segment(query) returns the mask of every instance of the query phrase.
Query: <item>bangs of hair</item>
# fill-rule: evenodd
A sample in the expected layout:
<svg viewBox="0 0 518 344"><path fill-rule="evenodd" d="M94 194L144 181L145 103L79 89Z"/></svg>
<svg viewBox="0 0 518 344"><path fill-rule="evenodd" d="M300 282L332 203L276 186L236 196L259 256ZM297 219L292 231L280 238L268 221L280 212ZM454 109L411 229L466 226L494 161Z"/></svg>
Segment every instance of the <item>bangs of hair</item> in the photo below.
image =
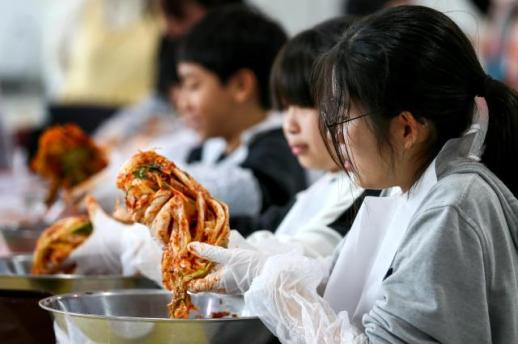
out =
<svg viewBox="0 0 518 344"><path fill-rule="evenodd" d="M289 45L285 45L279 53L275 60L272 71L270 82L272 93L272 97L274 108L281 111L290 105L297 105L303 107L316 107L315 102L312 96L308 76L311 72L312 61L311 57L304 53L302 47L294 48L293 42L290 42Z"/></svg>
<svg viewBox="0 0 518 344"><path fill-rule="evenodd" d="M312 83L312 75L315 62L320 55L331 49L354 20L352 17L345 16L327 20L310 29L301 32L288 41L279 53L275 60L270 81L274 105L279 111L290 105L315 108L317 103L313 94Z"/></svg>

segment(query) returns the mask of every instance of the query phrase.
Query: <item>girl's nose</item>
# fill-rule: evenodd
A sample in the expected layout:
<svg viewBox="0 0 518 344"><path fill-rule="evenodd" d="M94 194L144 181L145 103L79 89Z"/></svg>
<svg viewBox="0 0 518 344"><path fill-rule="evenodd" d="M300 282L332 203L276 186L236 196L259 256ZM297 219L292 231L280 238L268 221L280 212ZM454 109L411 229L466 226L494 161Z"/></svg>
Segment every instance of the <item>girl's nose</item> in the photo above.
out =
<svg viewBox="0 0 518 344"><path fill-rule="evenodd" d="M295 110L291 107L290 106L286 112L285 112L283 125L284 129L285 132L291 134L295 134L299 132L300 131L300 127L297 121Z"/></svg>

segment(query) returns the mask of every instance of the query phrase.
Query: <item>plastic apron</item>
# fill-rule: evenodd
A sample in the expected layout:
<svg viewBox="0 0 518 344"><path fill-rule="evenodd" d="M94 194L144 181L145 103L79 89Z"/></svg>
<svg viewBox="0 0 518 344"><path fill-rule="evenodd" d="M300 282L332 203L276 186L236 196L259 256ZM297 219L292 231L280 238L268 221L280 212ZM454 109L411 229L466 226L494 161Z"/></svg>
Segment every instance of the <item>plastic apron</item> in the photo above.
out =
<svg viewBox="0 0 518 344"><path fill-rule="evenodd" d="M353 184L345 172L328 172L307 189L298 193L296 197L296 201L286 216L276 229L275 234L283 236L292 236L304 230L304 228L313 228L326 227L342 214L347 209L352 205L357 197L361 196L363 189Z"/></svg>
<svg viewBox="0 0 518 344"><path fill-rule="evenodd" d="M432 163L415 189L409 194L398 194L387 197L366 197L339 255L323 296L337 313L346 309L352 322L357 326L361 325L361 317L372 308L375 300L381 297L381 284L390 266L397 249L403 238L413 215L430 189L437 182L436 173Z"/></svg>

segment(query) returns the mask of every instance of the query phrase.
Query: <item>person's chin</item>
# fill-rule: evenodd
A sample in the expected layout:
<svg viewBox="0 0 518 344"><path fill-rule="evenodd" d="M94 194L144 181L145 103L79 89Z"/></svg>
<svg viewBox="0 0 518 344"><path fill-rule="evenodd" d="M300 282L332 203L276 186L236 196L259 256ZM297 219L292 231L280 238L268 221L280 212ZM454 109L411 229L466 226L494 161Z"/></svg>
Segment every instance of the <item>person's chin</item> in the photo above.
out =
<svg viewBox="0 0 518 344"><path fill-rule="evenodd" d="M207 132L203 126L198 125L191 123L186 123L186 126L190 129L194 131L200 138L205 139L207 138Z"/></svg>
<svg viewBox="0 0 518 344"><path fill-rule="evenodd" d="M197 131L195 130L199 138L204 141L209 139L213 137L212 136L206 132L205 131L197 130Z"/></svg>
<svg viewBox="0 0 518 344"><path fill-rule="evenodd" d="M321 168L310 158L305 155L299 155L297 158L299 163L303 168L313 170L320 170Z"/></svg>

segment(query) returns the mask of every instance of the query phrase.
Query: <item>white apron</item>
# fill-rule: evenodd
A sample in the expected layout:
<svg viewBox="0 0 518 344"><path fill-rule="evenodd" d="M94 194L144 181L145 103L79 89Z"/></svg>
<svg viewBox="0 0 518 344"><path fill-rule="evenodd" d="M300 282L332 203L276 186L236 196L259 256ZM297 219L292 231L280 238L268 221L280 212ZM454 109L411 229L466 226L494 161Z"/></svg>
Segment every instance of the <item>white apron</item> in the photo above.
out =
<svg viewBox="0 0 518 344"><path fill-rule="evenodd" d="M357 197L361 196L363 189L353 184L345 172L328 172L307 189L298 193L296 197L296 201L288 213L276 229L275 234L283 236L291 236L304 231L304 228L313 228L326 227L335 220L347 209L352 205Z"/></svg>
<svg viewBox="0 0 518 344"><path fill-rule="evenodd" d="M325 291L324 296L336 312L346 310L350 316L351 322L361 327L361 317L372 308L374 301L381 297L381 285L408 227L410 220L425 196L437 180L435 173L435 163L432 163L414 189L408 194L399 193L388 197L366 197L354 223L346 238L344 245L336 262Z"/></svg>

